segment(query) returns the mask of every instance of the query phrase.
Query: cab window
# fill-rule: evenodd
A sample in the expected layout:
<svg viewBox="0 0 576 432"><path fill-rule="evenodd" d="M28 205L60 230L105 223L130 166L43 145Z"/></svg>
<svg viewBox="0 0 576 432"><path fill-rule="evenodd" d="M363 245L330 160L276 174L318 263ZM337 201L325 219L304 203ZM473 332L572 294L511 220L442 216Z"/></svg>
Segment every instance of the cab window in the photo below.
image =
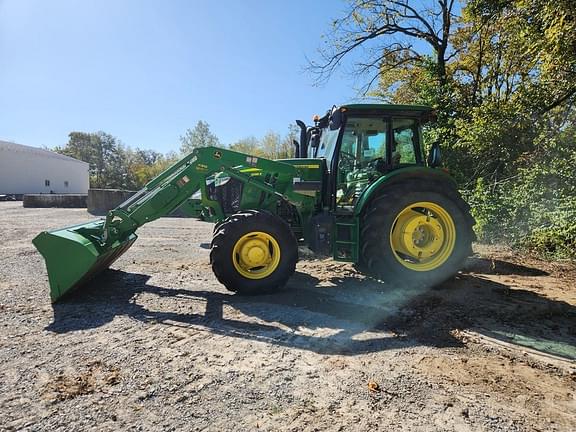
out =
<svg viewBox="0 0 576 432"><path fill-rule="evenodd" d="M418 141L418 124L416 120L412 119L400 118L392 119L393 142L392 145L392 165L405 164L414 164L420 161L416 153L420 147Z"/></svg>

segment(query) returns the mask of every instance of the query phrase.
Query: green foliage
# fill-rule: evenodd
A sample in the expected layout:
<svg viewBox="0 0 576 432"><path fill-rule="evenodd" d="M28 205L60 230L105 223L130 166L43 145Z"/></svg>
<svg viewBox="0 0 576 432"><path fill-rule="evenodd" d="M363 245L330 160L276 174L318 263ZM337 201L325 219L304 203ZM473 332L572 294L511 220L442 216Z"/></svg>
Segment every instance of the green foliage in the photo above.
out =
<svg viewBox="0 0 576 432"><path fill-rule="evenodd" d="M150 150L145 150L137 149L135 150L127 149L125 163L128 175L126 181L124 182L125 188L133 190L139 190L149 181L158 175L178 160L177 155L173 154L164 155L160 153Z"/></svg>
<svg viewBox="0 0 576 432"><path fill-rule="evenodd" d="M230 145L231 150L255 156L264 157L264 152L259 141L256 137L252 136L250 137L244 138Z"/></svg>
<svg viewBox="0 0 576 432"><path fill-rule="evenodd" d="M504 242L523 247L552 258L558 258L567 257L576 258L576 200L575 196L546 197L534 190L534 184L518 181L497 189L493 191L479 180L475 189L466 196L472 207L472 211L477 223L476 228L479 240L485 242ZM541 185L539 180L537 184L541 191Z"/></svg>
<svg viewBox="0 0 576 432"><path fill-rule="evenodd" d="M176 155L165 156L151 150L132 149L123 145L117 138L101 131L96 133L74 132L69 133L69 141L65 146L55 148L54 151L89 163L90 181L90 188L114 188L132 190L140 189L152 178L160 173L176 160Z"/></svg>
<svg viewBox="0 0 576 432"><path fill-rule="evenodd" d="M552 122L545 126L539 124L540 133L533 141L534 149L521 155L516 159L514 175L502 181L488 184L483 176L477 180L474 188L466 192L477 222L476 230L480 240L490 242L503 241L522 246L550 257L576 257L576 179L573 174L576 163L576 126L571 120L562 126Z"/></svg>
<svg viewBox="0 0 576 432"><path fill-rule="evenodd" d="M457 58L455 69L474 71L470 66L476 64L478 75L468 74L468 80L459 79L460 94L467 107L462 107L455 123L457 140L451 144L451 149L466 154L467 163L459 164L459 168L473 183L467 192L477 220L479 238L484 241L504 241L519 245L551 257L576 257L576 232L574 225L576 214L576 181L573 175L576 158L576 114L573 107L576 51L573 39L576 34L573 20L565 20L567 11L576 12L576 4L541 0L489 1L471 1L464 11L464 26L459 31L462 42L462 55ZM558 38L560 33L573 38Z"/></svg>
<svg viewBox="0 0 576 432"><path fill-rule="evenodd" d="M90 181L91 187L99 188L122 187L125 181L127 174L123 162L125 158L125 149L119 141L113 136L101 131L95 133L73 132L69 133L69 140L66 146L55 148L56 152L90 163Z"/></svg>
<svg viewBox="0 0 576 432"><path fill-rule="evenodd" d="M187 154L196 148L201 147L216 146L220 146L220 141L210 130L209 124L205 121L199 120L194 128L195 129L187 129L184 136L180 137L181 144L180 151L183 154Z"/></svg>
<svg viewBox="0 0 576 432"><path fill-rule="evenodd" d="M261 140L253 136L241 139L228 147L232 150L255 156L271 159L276 159L291 158L293 154L293 140L297 139L299 128L294 125L289 125L287 134L283 137L279 134L270 130Z"/></svg>
<svg viewBox="0 0 576 432"><path fill-rule="evenodd" d="M358 80L364 72L377 70L376 81L370 76L367 86L374 82L379 85L368 94L386 101L431 105L436 109L438 121L424 130L427 145L438 140L442 146L444 163L459 182L477 220L476 230L480 241L513 243L553 257L575 257L576 181L573 174L576 161L576 2L572 0L468 0L461 3L461 9L446 13L452 3L425 0L381 1L350 1L348 12L334 22L333 33L327 36L327 49L321 48L321 62L312 65L321 73L331 73L354 51L357 55L355 63Z"/></svg>
<svg viewBox="0 0 576 432"><path fill-rule="evenodd" d="M559 215L554 221L553 225L534 229L526 237L522 243L523 246L549 258L576 258L576 227L573 222L576 213L573 208Z"/></svg>

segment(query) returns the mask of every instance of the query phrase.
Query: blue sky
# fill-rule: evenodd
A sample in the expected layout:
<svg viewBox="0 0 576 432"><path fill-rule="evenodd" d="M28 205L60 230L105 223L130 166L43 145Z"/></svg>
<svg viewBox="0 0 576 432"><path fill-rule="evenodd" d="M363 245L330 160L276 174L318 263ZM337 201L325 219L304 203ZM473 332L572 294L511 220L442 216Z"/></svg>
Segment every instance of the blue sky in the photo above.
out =
<svg viewBox="0 0 576 432"><path fill-rule="evenodd" d="M330 19L340 15L346 4L336 0L313 1L233 0L210 1L87 0L0 0L0 138L38 147L64 145L70 131L104 131L116 136L129 146L153 149L164 152L179 148L178 136L201 119L207 121L216 135L227 144L249 135L261 136L271 129L284 134L289 123L298 117L309 122L313 114L322 113L332 105L352 100L355 96L354 83L348 76L339 74L323 87L313 87L313 77L303 71L307 56L313 57L321 42L320 35L330 30Z"/></svg>

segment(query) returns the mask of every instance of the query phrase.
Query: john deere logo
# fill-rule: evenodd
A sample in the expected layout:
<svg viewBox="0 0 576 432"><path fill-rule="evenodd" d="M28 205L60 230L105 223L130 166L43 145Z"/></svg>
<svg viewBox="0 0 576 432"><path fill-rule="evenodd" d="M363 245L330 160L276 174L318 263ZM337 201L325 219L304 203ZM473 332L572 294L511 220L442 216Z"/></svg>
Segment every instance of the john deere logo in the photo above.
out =
<svg viewBox="0 0 576 432"><path fill-rule="evenodd" d="M219 159L223 156L222 155L221 151L215 151L214 154L214 158Z"/></svg>

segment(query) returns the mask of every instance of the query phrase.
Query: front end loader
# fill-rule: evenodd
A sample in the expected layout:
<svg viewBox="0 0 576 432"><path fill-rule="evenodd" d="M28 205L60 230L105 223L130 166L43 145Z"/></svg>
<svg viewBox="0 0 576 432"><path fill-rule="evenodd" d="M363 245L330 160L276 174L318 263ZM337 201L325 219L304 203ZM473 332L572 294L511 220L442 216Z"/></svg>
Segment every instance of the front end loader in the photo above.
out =
<svg viewBox="0 0 576 432"><path fill-rule="evenodd" d="M334 107L322 117L315 116L313 126L297 120L301 133L292 159L270 160L215 147L198 148L152 180L140 191L106 215L105 219L41 233L32 241L45 259L53 302L58 300L108 267L135 242L137 228L179 208L189 215L215 224L210 257L214 274L229 290L245 294L269 292L284 285L293 273L298 257L298 245L305 245L319 255L330 255L336 260L355 263L358 267L390 283L420 283L435 284L453 275L471 250L473 220L451 177L441 168L439 148L434 144L426 161L422 149L422 125L432 119L433 113L430 108L417 106L362 104Z"/></svg>

